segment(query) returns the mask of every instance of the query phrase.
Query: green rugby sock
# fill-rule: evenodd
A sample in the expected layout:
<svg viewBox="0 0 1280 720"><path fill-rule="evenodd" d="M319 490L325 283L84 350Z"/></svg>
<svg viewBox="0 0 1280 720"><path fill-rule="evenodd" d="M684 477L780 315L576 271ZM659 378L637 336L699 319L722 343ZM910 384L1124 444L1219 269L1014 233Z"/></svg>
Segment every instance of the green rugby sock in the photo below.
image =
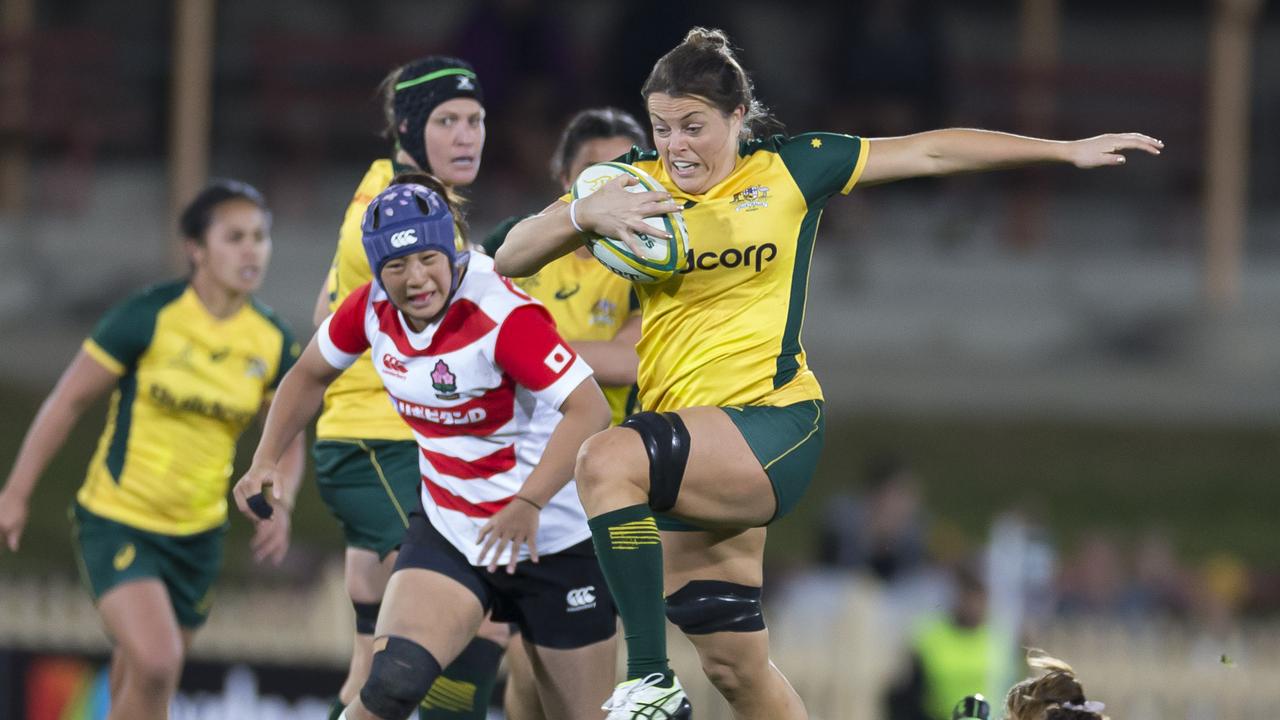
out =
<svg viewBox="0 0 1280 720"><path fill-rule="evenodd" d="M475 638L450 665L445 668L433 684L418 711L418 720L485 720L497 678L499 663L504 650L501 646L487 639Z"/></svg>
<svg viewBox="0 0 1280 720"><path fill-rule="evenodd" d="M652 673L662 673L669 681L673 676L667 660L662 547L653 513L647 505L639 504L605 513L589 520L598 561L607 581L623 624L627 651L627 679L643 678Z"/></svg>
<svg viewBox="0 0 1280 720"><path fill-rule="evenodd" d="M327 720L340 720L346 706L336 697L331 703Z"/></svg>

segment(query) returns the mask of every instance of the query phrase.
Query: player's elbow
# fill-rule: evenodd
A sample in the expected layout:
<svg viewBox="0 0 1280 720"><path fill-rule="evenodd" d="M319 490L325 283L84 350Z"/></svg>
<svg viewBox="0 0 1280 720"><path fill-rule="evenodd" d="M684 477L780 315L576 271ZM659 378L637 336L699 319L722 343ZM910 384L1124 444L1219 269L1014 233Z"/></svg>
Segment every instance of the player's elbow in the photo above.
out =
<svg viewBox="0 0 1280 720"><path fill-rule="evenodd" d="M521 263L520 250L522 234L518 232L523 224L523 222L516 225L508 235L502 246L497 249L494 255L494 262L495 270L501 275L514 278L527 276L531 274L525 263Z"/></svg>

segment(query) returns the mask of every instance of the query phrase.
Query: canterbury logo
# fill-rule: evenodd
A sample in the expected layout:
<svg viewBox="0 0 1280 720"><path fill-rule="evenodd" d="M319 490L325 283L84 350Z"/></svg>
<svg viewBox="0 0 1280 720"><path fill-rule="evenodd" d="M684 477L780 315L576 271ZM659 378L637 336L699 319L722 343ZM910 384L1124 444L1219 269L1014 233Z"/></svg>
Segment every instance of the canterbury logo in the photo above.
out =
<svg viewBox="0 0 1280 720"><path fill-rule="evenodd" d="M574 612L594 608L596 605L595 586L587 586L580 588L576 588L569 591L566 596L566 600L568 607L568 612Z"/></svg>
<svg viewBox="0 0 1280 720"><path fill-rule="evenodd" d="M398 358L388 353L384 355L382 359L385 368L393 372L401 374L406 374L408 370L407 366Z"/></svg>
<svg viewBox="0 0 1280 720"><path fill-rule="evenodd" d="M394 233L390 238L390 245L394 248L402 248L413 244L417 242L416 230L412 228Z"/></svg>
<svg viewBox="0 0 1280 720"><path fill-rule="evenodd" d="M451 679L444 676L438 676L432 685L427 695L421 703L421 707L428 709L438 709L451 713L470 713L474 708L475 697L477 688L475 684Z"/></svg>
<svg viewBox="0 0 1280 720"><path fill-rule="evenodd" d="M475 90L475 85L471 78L466 76L459 76L456 90Z"/></svg>
<svg viewBox="0 0 1280 720"><path fill-rule="evenodd" d="M641 546L660 545L660 538L655 519L651 517L645 519L631 522L608 528L612 550L634 550Z"/></svg>

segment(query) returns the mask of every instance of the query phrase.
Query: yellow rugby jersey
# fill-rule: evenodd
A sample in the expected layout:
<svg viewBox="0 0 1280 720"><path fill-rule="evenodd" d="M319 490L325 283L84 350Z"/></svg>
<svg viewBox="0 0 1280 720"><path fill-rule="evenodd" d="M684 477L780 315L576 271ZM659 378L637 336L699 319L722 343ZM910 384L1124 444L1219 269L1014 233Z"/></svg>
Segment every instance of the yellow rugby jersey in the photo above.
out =
<svg viewBox="0 0 1280 720"><path fill-rule="evenodd" d="M414 440L411 429L393 409L367 352L326 389L322 414L317 422L317 439L348 439ZM384 159L373 162L362 179L345 213L340 229L338 245L326 282L330 312L336 310L351 291L374 279L363 247L361 226L366 207L382 190L386 189L397 174L415 169L394 164L391 160ZM458 250L465 249L465 239L456 225Z"/></svg>
<svg viewBox="0 0 1280 720"><path fill-rule="evenodd" d="M171 535L185 535L209 530L226 522L226 496L234 458L235 443L297 357L299 348L282 322L266 307L252 300L229 318L219 319L210 314L186 280L154 286L121 303L105 315L83 346L88 354L120 378L111 399L107 422L76 500L93 513L142 530Z"/></svg>
<svg viewBox="0 0 1280 720"><path fill-rule="evenodd" d="M807 133L790 137L781 135L741 144L736 166L727 178L702 195L691 196L677 189L655 152L634 150L622 159L647 171L684 204L690 247L684 268L665 283L635 285L644 319L641 339L638 345L640 401L642 408L662 412L693 406L765 405L781 406L822 397L821 388L808 366L801 339L810 265L817 228L827 200L836 193L847 194L858 181L867 157L866 139L833 133Z"/></svg>
<svg viewBox="0 0 1280 720"><path fill-rule="evenodd" d="M638 302L630 282L611 272L592 257L583 258L571 253L548 264L535 275L514 281L524 290L548 308L562 337L571 343L577 341L611 341L633 313L638 310ZM635 398L632 386L601 387L611 409L614 424L618 424L632 412Z"/></svg>

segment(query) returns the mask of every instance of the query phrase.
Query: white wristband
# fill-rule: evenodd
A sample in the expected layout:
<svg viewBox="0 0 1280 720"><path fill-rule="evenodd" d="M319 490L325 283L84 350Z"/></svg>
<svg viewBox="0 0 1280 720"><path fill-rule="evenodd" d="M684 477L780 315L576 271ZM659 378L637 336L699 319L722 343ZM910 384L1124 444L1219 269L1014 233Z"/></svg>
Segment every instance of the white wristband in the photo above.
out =
<svg viewBox="0 0 1280 720"><path fill-rule="evenodd" d="M576 218L576 205L580 198L573 199L569 206L569 214L571 223L573 227L578 233L583 234L586 232L579 224Z"/></svg>

